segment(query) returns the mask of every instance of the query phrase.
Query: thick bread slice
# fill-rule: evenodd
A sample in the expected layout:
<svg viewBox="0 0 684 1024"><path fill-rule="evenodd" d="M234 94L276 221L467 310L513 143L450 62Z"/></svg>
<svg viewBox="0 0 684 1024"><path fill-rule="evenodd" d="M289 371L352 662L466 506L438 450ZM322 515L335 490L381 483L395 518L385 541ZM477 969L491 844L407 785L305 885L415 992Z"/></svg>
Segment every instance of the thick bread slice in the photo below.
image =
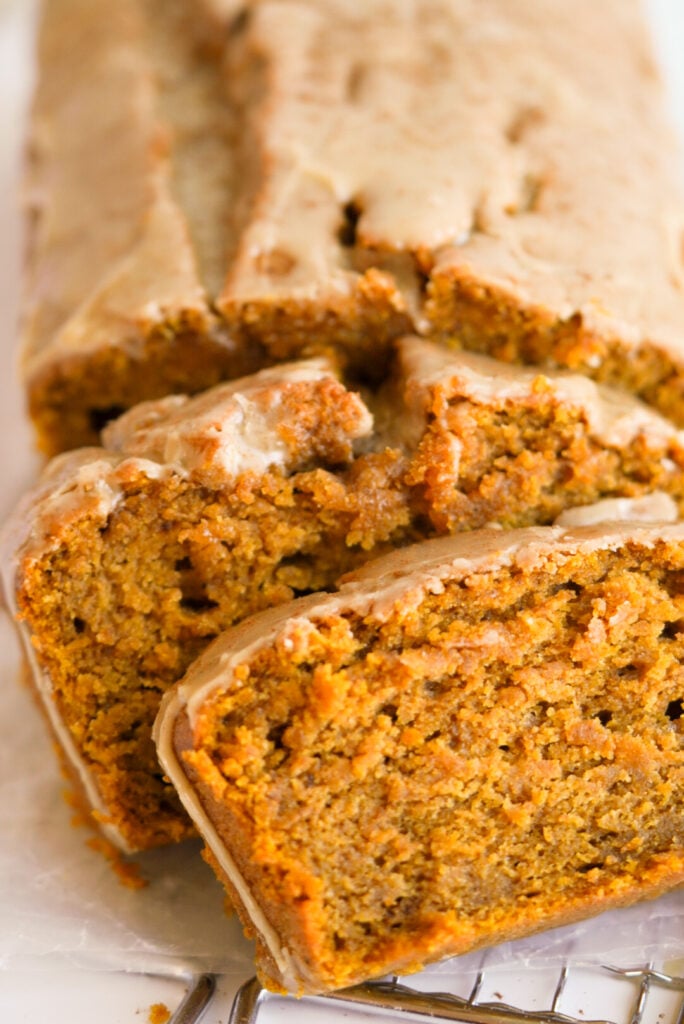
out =
<svg viewBox="0 0 684 1024"><path fill-rule="evenodd" d="M369 563L333 594L314 595L255 617L217 638L163 702L154 730L161 762L198 828L248 930L258 937L258 971L267 985L297 993L326 991L387 974L414 970L431 961L559 925L653 896L684 882L682 697L684 525L603 524L573 529L484 530L425 542Z"/></svg>

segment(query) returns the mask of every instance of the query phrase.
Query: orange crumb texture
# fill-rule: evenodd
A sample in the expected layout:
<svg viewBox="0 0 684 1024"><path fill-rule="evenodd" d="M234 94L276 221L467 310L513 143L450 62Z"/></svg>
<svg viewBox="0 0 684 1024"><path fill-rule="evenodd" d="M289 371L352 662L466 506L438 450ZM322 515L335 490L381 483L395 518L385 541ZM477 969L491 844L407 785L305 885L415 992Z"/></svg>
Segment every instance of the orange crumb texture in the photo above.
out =
<svg viewBox="0 0 684 1024"><path fill-rule="evenodd" d="M171 1016L171 1012L165 1004L161 1003L155 1003L150 1006L148 1014L148 1018L149 1024L167 1024Z"/></svg>
<svg viewBox="0 0 684 1024"><path fill-rule="evenodd" d="M68 807L73 811L70 821L72 827L77 828L92 826L92 821L88 809L84 807L82 798L75 793L72 789L64 789L62 793L63 798Z"/></svg>

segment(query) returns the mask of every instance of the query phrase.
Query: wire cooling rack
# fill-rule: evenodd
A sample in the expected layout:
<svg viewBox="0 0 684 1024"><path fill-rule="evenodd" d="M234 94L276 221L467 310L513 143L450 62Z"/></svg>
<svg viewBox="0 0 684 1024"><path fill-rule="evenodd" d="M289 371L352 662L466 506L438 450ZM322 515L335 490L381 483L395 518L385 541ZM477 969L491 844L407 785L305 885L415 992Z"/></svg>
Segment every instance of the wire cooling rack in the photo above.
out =
<svg viewBox="0 0 684 1024"><path fill-rule="evenodd" d="M422 991L396 978L363 984L323 997L312 997L297 1001L268 993L254 977L243 984L236 994L227 1024L259 1024L273 1007L287 1002L302 1009L313 1005L320 1009L345 1009L344 1017L353 1020L358 1010L366 1021L377 1013L378 1020L410 1020L454 1021L463 1024L684 1024L684 978L654 969L651 964L630 969L604 966L587 969L565 964L554 974L552 992L546 1009L531 1009L488 997L487 971L479 971L468 995L463 996L444 991ZM196 978L186 997L168 1024L199 1024L201 1017L209 1024L214 1023L203 1015L210 1006L215 984L212 975L203 975ZM601 980L602 1006L599 1017L592 1009L590 994L574 1014L564 1009L573 980L580 971L594 975L593 981ZM590 977L587 991L593 989ZM444 980L434 975L432 980Z"/></svg>

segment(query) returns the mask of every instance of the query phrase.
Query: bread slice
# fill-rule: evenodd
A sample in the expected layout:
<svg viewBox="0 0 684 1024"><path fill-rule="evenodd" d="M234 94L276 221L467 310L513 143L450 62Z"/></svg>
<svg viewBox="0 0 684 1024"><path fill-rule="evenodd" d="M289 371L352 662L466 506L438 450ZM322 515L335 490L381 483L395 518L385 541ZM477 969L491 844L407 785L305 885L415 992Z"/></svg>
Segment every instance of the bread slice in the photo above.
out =
<svg viewBox="0 0 684 1024"><path fill-rule="evenodd" d="M683 765L684 525L605 523L583 528L490 529L424 542L376 560L350 576L336 594L313 595L254 617L216 639L165 699L154 729L160 760L202 835L249 933L257 936L257 967L266 986L295 993L324 992L387 974L417 970L428 962L573 921L653 896L684 882Z"/></svg>
<svg viewBox="0 0 684 1024"><path fill-rule="evenodd" d="M40 79L34 110L29 191L32 220L23 363L30 408L45 450L94 442L103 421L138 401L176 391L192 392L274 361L332 349L356 377L378 380L385 371L391 339L411 330L507 360L568 367L635 392L682 424L684 345L681 239L684 218L677 188L675 147L663 117L661 90L638 0L550 4L542 0L435 0L354 5L338 0L267 0L246 5L168 0L121 0L114 9L82 0L54 0L45 7L40 49Z"/></svg>

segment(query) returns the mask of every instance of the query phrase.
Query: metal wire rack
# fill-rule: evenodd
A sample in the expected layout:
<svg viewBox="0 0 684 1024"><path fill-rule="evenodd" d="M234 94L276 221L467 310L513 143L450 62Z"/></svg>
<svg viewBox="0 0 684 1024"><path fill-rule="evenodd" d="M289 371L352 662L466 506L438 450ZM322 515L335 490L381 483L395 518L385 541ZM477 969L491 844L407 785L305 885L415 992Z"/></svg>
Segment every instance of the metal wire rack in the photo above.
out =
<svg viewBox="0 0 684 1024"><path fill-rule="evenodd" d="M546 1009L534 1010L480 997L485 990L485 971L478 972L469 995L464 997L447 992L418 990L395 977L352 987L323 997L313 997L298 1002L349 1010L378 1011L378 1019L421 1019L455 1021L464 1024L647 1024L651 1020L663 1024L684 1024L684 978L661 972L648 965L630 969L605 966L594 968L600 972L610 972L614 978L630 984L629 1007L621 1016L593 1017L589 1007L576 1017L561 1011L563 997L574 967L566 963L559 970L550 1004ZM266 991L255 977L241 985L234 999L228 1024L257 1024L270 1000L283 1000ZM214 989L214 978L210 975L200 975L168 1024L197 1024L210 1004ZM656 1013L655 998L667 990L675 999L667 1012Z"/></svg>
<svg viewBox="0 0 684 1024"><path fill-rule="evenodd" d="M466 1024L608 1024L642 1024L650 995L655 988L663 987L684 993L684 979L657 972L647 967L632 969L603 968L632 981L634 985L634 997L630 1016L624 1021L602 1019L591 1021L586 1013L581 1017L573 1017L558 1011L569 976L570 967L566 965L560 969L551 1004L547 1010L527 1010L502 1002L480 1002L479 995L483 987L484 972L478 972L471 993L465 998L444 992L421 992L394 978L386 981L363 984L317 1000L320 1004L330 1001L355 1005L365 1010L392 1011L395 1015L462 1022ZM238 991L228 1024L257 1024L260 1008L271 997L255 979L251 979ZM684 994L674 1023L684 1024Z"/></svg>

